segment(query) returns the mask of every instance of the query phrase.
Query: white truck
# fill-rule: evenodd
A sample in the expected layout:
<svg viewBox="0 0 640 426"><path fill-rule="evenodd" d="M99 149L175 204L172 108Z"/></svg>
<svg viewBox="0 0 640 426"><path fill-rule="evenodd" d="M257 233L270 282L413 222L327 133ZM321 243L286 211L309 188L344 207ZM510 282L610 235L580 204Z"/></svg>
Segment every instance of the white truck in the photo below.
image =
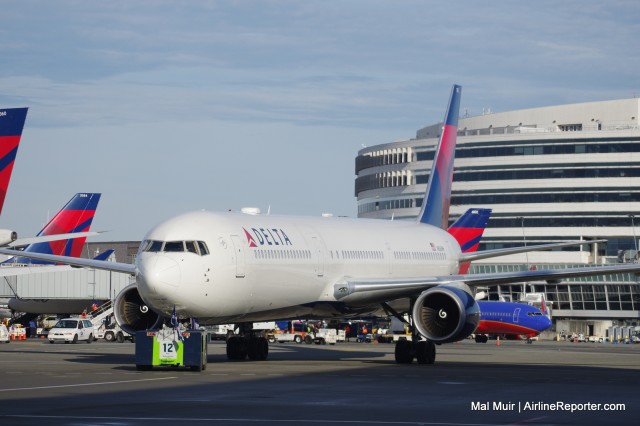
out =
<svg viewBox="0 0 640 426"><path fill-rule="evenodd" d="M315 334L313 338L313 342L317 344L326 344L335 345L337 341L337 333L336 329L330 328L332 329L326 328L320 328Z"/></svg>
<svg viewBox="0 0 640 426"><path fill-rule="evenodd" d="M133 342L135 341L135 337L132 335L125 332L116 324L111 326L107 326L103 325L99 327L94 327L94 340L103 339L109 342L115 342L122 343L126 340Z"/></svg>
<svg viewBox="0 0 640 426"><path fill-rule="evenodd" d="M234 334L234 324L222 324L220 325L214 325L206 327L207 330L210 336L210 340L227 340L230 336Z"/></svg>
<svg viewBox="0 0 640 426"><path fill-rule="evenodd" d="M226 340L235 333L235 324L221 324L217 325L207 326L206 329L210 335L210 340ZM266 333L276 329L276 323L272 321L270 322L257 322L252 324L252 329L255 331L262 331Z"/></svg>

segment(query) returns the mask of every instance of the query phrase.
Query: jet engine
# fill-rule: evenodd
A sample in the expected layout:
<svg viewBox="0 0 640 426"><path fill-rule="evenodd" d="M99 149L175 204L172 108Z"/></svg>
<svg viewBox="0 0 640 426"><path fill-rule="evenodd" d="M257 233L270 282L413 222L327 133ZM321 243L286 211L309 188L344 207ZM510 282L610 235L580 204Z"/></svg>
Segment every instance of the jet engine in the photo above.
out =
<svg viewBox="0 0 640 426"><path fill-rule="evenodd" d="M0 229L0 246L5 246L17 240L17 233L8 229Z"/></svg>
<svg viewBox="0 0 640 426"><path fill-rule="evenodd" d="M465 291L458 288L445 286L436 286L422 293L415 302L413 310L413 319L418 332L426 338L436 343L447 343L457 341L465 338L475 331L480 318L480 309L473 296Z"/></svg>
<svg viewBox="0 0 640 426"><path fill-rule="evenodd" d="M127 333L134 334L138 331L150 329L157 329L162 325L163 317L150 309L141 298L137 288L137 283L133 283L122 290L117 296L114 303L114 312L115 318L119 326Z"/></svg>

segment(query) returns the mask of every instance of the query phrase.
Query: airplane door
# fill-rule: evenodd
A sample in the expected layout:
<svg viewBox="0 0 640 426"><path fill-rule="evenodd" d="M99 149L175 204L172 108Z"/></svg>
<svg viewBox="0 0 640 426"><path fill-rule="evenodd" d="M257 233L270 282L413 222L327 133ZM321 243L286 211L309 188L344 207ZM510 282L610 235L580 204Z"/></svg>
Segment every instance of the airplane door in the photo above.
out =
<svg viewBox="0 0 640 426"><path fill-rule="evenodd" d="M236 278L245 278L245 261L244 252L242 244L242 240L240 239L238 235L231 235L231 238L234 250L234 256L236 267Z"/></svg>
<svg viewBox="0 0 640 426"><path fill-rule="evenodd" d="M518 323L520 311L521 311L521 308L517 308L514 310L513 317L513 323Z"/></svg>
<svg viewBox="0 0 640 426"><path fill-rule="evenodd" d="M311 237L312 242L312 246L315 253L314 254L316 258L315 267L316 273L318 277L322 277L324 274L324 252L322 248L322 244L320 240L316 235Z"/></svg>

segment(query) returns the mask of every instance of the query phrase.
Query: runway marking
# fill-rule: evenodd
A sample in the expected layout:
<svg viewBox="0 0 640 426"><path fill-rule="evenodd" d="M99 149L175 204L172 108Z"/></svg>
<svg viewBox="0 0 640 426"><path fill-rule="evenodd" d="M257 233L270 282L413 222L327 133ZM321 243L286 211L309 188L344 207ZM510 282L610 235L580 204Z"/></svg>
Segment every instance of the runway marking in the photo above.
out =
<svg viewBox="0 0 640 426"><path fill-rule="evenodd" d="M6 415L2 417L7 417L31 419L49 419L80 420L137 421L175 422L180 424L186 421L191 422L221 422L254 423L300 423L341 424L361 424L384 425L411 425L440 426L490 426L494 423L472 423L409 421L382 421L360 420L338 420L306 419L262 419L240 418L208 418L168 417L117 417L95 416L91 417L87 416L55 416L33 415Z"/></svg>
<svg viewBox="0 0 640 426"><path fill-rule="evenodd" d="M104 382L86 383L65 385L58 385L48 386L34 387L18 388L4 389L0 389L0 392L18 391L29 390L40 390L47 389L64 388L75 387L96 386L112 384L132 383L137 382L155 381L162 380L173 379L177 379L177 377L164 377L162 378L143 379L137 380L120 381Z"/></svg>

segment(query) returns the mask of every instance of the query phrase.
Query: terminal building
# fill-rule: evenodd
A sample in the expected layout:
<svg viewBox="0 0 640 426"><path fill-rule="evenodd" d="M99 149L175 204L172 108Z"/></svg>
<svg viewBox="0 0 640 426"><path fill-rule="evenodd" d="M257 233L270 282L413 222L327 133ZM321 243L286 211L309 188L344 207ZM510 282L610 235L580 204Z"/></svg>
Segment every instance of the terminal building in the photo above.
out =
<svg viewBox="0 0 640 426"><path fill-rule="evenodd" d="M637 261L640 203L640 99L628 99L564 105L463 117L459 121L451 205L451 221L470 208L479 207L494 209L479 249L489 249L572 240L592 241L605 239L606 243L594 242L584 246L547 252L534 252L491 259L475 264L472 271L483 272ZM437 123L418 130L415 139L372 146L360 150L356 159L355 191L359 217L393 220L415 219L421 208L442 123ZM640 316L640 290L636 287L637 277L628 275L574 279L561 284L538 283L530 285L500 286L489 291L490 299L522 300L530 293L544 293L553 306L554 318L564 321L559 327L585 333L606 326L607 322L636 325ZM594 282L587 286L575 286L570 283L580 280Z"/></svg>

